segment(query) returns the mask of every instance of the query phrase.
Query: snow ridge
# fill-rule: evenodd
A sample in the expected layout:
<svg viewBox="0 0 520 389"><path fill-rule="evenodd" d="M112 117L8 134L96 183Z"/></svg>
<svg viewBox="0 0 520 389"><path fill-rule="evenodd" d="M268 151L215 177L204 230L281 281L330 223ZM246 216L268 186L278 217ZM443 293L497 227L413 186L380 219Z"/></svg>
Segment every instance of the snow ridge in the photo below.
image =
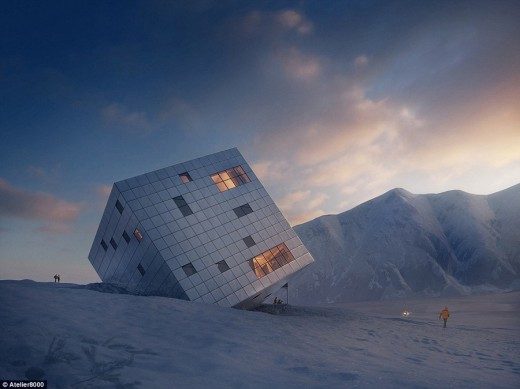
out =
<svg viewBox="0 0 520 389"><path fill-rule="evenodd" d="M326 215L295 227L296 231L315 259L315 263L298 274L292 281L290 298L295 302L316 303L374 300L415 296L453 296L485 291L507 290L520 285L520 184L505 190L489 195L475 195L459 191L451 191L438 194L413 194L403 189L394 189L355 208L337 215Z"/></svg>

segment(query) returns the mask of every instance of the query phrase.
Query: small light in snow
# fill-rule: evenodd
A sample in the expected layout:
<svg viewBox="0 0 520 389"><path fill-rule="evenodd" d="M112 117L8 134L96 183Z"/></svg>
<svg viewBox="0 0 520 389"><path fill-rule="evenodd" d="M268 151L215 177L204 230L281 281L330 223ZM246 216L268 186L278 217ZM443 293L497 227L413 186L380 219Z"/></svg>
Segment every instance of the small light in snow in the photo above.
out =
<svg viewBox="0 0 520 389"><path fill-rule="evenodd" d="M407 317L411 315L411 312L410 312L406 310L405 309L402 313L403 318L404 317Z"/></svg>

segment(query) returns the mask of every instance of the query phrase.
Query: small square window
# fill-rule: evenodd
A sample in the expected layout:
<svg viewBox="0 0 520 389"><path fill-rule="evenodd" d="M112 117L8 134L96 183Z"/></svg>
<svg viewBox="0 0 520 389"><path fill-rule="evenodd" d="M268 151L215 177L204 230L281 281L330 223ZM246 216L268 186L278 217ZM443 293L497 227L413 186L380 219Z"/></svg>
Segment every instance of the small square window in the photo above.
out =
<svg viewBox="0 0 520 389"><path fill-rule="evenodd" d="M193 180L187 171L183 173L179 174L180 180L181 178L182 183L187 183L193 181Z"/></svg>
<svg viewBox="0 0 520 389"><path fill-rule="evenodd" d="M243 240L247 247L249 248L255 245L256 243L252 237L250 236L246 236Z"/></svg>
<svg viewBox="0 0 520 389"><path fill-rule="evenodd" d="M118 201L120 200L117 200L115 205L120 214L122 214L124 209L123 205Z"/></svg>
<svg viewBox="0 0 520 389"><path fill-rule="evenodd" d="M187 217L186 216L193 214L193 212L189 206L188 205L184 205L186 206L179 207L179 209L183 215L183 216Z"/></svg>
<svg viewBox="0 0 520 389"><path fill-rule="evenodd" d="M137 267L138 270L142 276L144 276L146 272L142 265L139 263Z"/></svg>
<svg viewBox="0 0 520 389"><path fill-rule="evenodd" d="M233 210L238 218L239 218L253 212L253 211L249 204L245 204L241 206L233 209Z"/></svg>
<svg viewBox="0 0 520 389"><path fill-rule="evenodd" d="M241 206L239 207L237 207L233 209L233 210L238 218L239 218L245 215L243 211Z"/></svg>
<svg viewBox="0 0 520 389"><path fill-rule="evenodd" d="M248 204L246 204L242 206L242 209L245 215L246 215L253 212L253 211L250 205Z"/></svg>
<svg viewBox="0 0 520 389"><path fill-rule="evenodd" d="M223 273L228 270L230 269L228 265L225 260L223 260L216 263L218 268L219 269L221 273Z"/></svg>
<svg viewBox="0 0 520 389"><path fill-rule="evenodd" d="M105 241L103 240L101 240L101 243L100 243L104 250L105 251L107 251L108 247Z"/></svg>
<svg viewBox="0 0 520 389"><path fill-rule="evenodd" d="M128 234L127 235L126 231L123 231L123 232L122 236L127 243L131 242L130 241L130 238Z"/></svg>
<svg viewBox="0 0 520 389"><path fill-rule="evenodd" d="M135 228L133 235L135 236L138 241L142 241L143 240L143 236L139 229L137 228Z"/></svg>
<svg viewBox="0 0 520 389"><path fill-rule="evenodd" d="M115 251L117 248L117 243L115 242L113 238L111 238L110 243L114 249Z"/></svg>
<svg viewBox="0 0 520 389"><path fill-rule="evenodd" d="M196 273L198 273L192 264L193 263L189 263L183 266L182 265L182 270L183 269L185 273L188 277Z"/></svg>

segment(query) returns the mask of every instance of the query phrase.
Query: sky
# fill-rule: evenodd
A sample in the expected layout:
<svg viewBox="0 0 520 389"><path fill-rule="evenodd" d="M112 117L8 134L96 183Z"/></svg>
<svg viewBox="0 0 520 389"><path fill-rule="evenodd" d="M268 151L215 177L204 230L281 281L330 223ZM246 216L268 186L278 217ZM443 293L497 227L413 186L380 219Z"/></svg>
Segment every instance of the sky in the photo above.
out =
<svg viewBox="0 0 520 389"><path fill-rule="evenodd" d="M178 1L109 1L1 2L0 7L0 278L50 280L58 272L66 282L94 282L99 280L86 258L113 182L221 150L238 147L293 226L324 214L342 212L398 186L415 193L435 193L456 189L478 194L489 194L520 183L520 3L516 1L365 1Z"/></svg>

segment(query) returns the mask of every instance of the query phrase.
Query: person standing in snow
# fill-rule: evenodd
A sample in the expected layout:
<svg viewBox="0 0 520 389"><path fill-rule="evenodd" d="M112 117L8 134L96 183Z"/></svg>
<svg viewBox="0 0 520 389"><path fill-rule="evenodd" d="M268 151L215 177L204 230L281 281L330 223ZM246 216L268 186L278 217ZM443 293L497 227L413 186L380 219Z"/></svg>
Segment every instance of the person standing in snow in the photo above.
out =
<svg viewBox="0 0 520 389"><path fill-rule="evenodd" d="M57 281L58 279L58 277L56 273L54 276L54 279L55 283L59 281Z"/></svg>
<svg viewBox="0 0 520 389"><path fill-rule="evenodd" d="M450 316L449 310L446 306L440 313L439 315L439 319L443 318L444 324L443 328L446 328L446 324L448 319Z"/></svg>
<svg viewBox="0 0 520 389"><path fill-rule="evenodd" d="M60 276L58 273L57 278L58 283L60 283Z"/></svg>

